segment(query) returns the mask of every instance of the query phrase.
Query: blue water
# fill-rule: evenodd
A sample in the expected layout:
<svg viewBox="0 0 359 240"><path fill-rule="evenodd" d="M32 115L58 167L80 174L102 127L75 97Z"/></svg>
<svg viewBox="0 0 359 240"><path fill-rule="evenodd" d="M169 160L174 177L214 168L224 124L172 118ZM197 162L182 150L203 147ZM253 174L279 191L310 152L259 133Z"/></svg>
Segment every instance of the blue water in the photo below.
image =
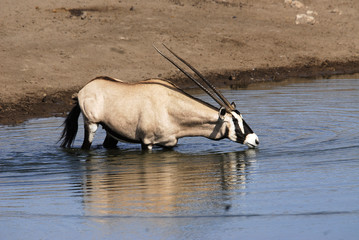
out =
<svg viewBox="0 0 359 240"><path fill-rule="evenodd" d="M0 239L241 239L356 239L359 235L359 80L334 79L328 80L286 82L279 84L256 85L248 89L236 90L223 90L224 95L235 102L247 122L260 138L261 146L254 150L228 140L212 141L202 138L183 138L172 152L157 148L151 153L142 152L139 145L120 143L117 150L106 150L100 147L105 135L103 130L96 135L93 148L89 151L80 150L82 135L81 129L73 149L63 150L56 142L62 130L63 118L36 119L17 126L0 126ZM206 100L210 100L204 95L197 95Z"/></svg>

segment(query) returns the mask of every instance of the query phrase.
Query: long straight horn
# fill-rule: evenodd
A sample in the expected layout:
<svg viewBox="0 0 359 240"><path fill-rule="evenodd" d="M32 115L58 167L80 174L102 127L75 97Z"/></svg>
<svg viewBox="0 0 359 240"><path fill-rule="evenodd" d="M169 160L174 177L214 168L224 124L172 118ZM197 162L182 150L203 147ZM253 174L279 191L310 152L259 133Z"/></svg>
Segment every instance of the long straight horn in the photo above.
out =
<svg viewBox="0 0 359 240"><path fill-rule="evenodd" d="M210 82L196 69L192 66L186 61L182 58L176 54L164 44L162 42L162 45L178 59L186 65L202 79L217 95L229 109L234 110L235 108L229 102L220 92L221 91L217 90L215 86Z"/></svg>
<svg viewBox="0 0 359 240"><path fill-rule="evenodd" d="M172 60L161 52L157 47L153 45L157 52L171 63L183 73L190 79L195 83L203 90L209 95L221 106L227 109L228 111L228 106L225 105L220 99L207 89L191 75L183 69L177 64Z"/></svg>

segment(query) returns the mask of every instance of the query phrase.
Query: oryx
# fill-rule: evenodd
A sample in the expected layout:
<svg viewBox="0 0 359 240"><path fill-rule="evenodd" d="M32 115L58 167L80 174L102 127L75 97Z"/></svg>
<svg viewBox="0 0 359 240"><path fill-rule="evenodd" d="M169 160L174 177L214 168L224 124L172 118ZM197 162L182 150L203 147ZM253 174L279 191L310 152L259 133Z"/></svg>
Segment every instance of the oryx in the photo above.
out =
<svg viewBox="0 0 359 240"><path fill-rule="evenodd" d="M164 45L174 56L190 68L211 90L207 89L191 75L155 47L158 52L198 85L202 89L214 99L222 107L218 108L190 95L169 81L158 79L151 79L135 83L127 83L117 79L106 77L97 77L85 85L78 93L75 105L68 115L64 123L65 126L61 137L62 141L61 147L71 147L78 129L78 117L82 111L85 131L82 149L89 149L99 124L103 126L107 134L103 144L107 148L116 147L117 141L123 141L142 144L142 149L151 149L155 145L166 147L175 147L179 138L193 136L201 136L216 140L227 138L238 143L245 144L252 149L260 144L257 136L243 119L241 114L236 108L234 103L230 104L226 98L207 80L194 68L184 60Z"/></svg>

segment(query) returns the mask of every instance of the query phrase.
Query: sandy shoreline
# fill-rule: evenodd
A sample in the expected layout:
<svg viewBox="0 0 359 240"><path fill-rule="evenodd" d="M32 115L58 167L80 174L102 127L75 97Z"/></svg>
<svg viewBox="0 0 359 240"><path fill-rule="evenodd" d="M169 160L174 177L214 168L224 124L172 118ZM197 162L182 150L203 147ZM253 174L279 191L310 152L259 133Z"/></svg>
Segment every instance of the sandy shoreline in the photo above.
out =
<svg viewBox="0 0 359 240"><path fill-rule="evenodd" d="M216 82L216 86L223 88L230 88L234 89L247 86L252 83L265 82L277 82L289 79L299 79L303 78L314 79L328 78L338 76L359 73L359 62L335 63L329 63L325 66L307 66L295 68L286 68L262 69L242 72L240 71L235 72L211 74L205 77L213 82ZM1 104L0 124L7 125L11 125L18 124L30 119L35 118L57 116L65 117L71 109L73 104L71 97L78 89L67 91L61 91L41 97L43 98L25 96L25 97L15 102ZM175 82L185 89L194 87L192 82L185 78L171 79L171 81Z"/></svg>
<svg viewBox="0 0 359 240"><path fill-rule="evenodd" d="M30 118L65 114L71 107L71 95L79 89L89 80L100 75L106 75L133 82L153 77L168 78L184 88L192 86L184 77L153 50L152 44L165 43L194 65L220 87L234 87L260 81L277 81L295 77L307 77L314 78L359 72L359 40L356 35L359 31L358 0L324 0L319 3L308 0L300 1L303 5L297 5L280 1L197 0L117 1L86 0L79 3L64 0L58 1L22 0L22 1L4 1L0 10L0 82L2 86L0 93L0 124L16 124ZM298 23L298 16L303 14L313 18L314 22Z"/></svg>

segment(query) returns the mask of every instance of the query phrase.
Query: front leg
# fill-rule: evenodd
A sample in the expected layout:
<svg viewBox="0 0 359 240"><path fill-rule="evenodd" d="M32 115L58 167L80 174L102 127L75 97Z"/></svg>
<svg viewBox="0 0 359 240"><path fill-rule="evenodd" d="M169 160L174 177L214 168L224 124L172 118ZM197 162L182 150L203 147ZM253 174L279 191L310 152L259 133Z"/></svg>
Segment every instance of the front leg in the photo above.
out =
<svg viewBox="0 0 359 240"><path fill-rule="evenodd" d="M178 139L174 138L170 138L172 139L167 139L159 142L155 144L157 145L167 149L171 149L177 145ZM142 142L141 144L142 150L147 151L151 151L153 147L154 144L152 143L146 144Z"/></svg>
<svg viewBox="0 0 359 240"><path fill-rule="evenodd" d="M163 140L158 143L158 145L164 148L171 149L177 145L178 141L178 139L174 137L173 137L171 138L170 138Z"/></svg>
<svg viewBox="0 0 359 240"><path fill-rule="evenodd" d="M142 150L152 150L153 146L156 145L167 148L172 148L177 145L178 140L175 135L169 136L163 136L163 134L148 133L146 134L142 134L141 144Z"/></svg>
<svg viewBox="0 0 359 240"><path fill-rule="evenodd" d="M141 147L143 151L152 151L153 145L154 144L149 144L141 143Z"/></svg>

